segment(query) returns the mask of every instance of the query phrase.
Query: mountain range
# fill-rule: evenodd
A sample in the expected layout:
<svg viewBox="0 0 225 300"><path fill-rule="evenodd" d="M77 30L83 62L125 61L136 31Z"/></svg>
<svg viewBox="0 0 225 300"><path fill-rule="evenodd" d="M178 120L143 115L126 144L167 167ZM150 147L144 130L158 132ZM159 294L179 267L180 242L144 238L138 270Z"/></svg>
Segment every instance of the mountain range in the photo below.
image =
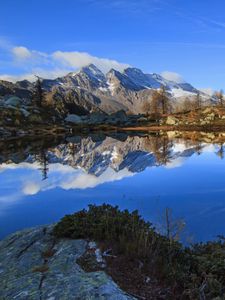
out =
<svg viewBox="0 0 225 300"><path fill-rule="evenodd" d="M147 74L136 68L128 67L122 73L112 68L106 75L92 63L76 72L71 72L64 76L54 79L42 79L42 86L45 91L47 99L57 106L63 111L70 113L83 114L87 114L93 111L103 111L107 113L111 113L120 110L124 110L128 113L135 114L144 112L144 104L151 100L152 94L154 90L164 86L173 106L178 105L187 98L191 99L200 93L204 101L210 101L210 97L192 86L191 84L184 82L177 82L168 80L158 74ZM17 96L27 103L31 100L33 88L35 84L26 80L16 82L16 83L0 80L0 98L2 102L11 96Z"/></svg>

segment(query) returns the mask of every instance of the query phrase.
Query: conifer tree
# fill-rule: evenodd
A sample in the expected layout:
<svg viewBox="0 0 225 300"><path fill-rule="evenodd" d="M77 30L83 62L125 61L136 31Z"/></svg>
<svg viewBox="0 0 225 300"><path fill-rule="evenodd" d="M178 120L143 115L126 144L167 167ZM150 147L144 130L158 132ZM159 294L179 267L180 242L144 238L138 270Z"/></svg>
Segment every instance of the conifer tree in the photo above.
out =
<svg viewBox="0 0 225 300"><path fill-rule="evenodd" d="M37 78L34 88L33 93L33 101L37 106L42 107L45 101L45 93L42 87L42 82L40 77L38 76L36 76Z"/></svg>

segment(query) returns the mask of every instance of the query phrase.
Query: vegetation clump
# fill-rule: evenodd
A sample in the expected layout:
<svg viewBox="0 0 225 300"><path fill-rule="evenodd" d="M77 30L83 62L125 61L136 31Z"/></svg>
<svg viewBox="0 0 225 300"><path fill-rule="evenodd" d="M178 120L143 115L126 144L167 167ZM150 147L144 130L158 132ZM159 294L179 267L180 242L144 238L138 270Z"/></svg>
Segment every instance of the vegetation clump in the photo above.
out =
<svg viewBox="0 0 225 300"><path fill-rule="evenodd" d="M182 244L157 232L151 223L145 221L139 216L138 211L129 212L128 210L121 211L116 207L104 204L101 206L89 205L89 209L80 211L71 215L67 215L54 227L53 234L58 238L90 239L100 242L104 242L105 247L111 247L114 255L122 257L127 261L137 261L141 262L141 271L147 276L154 278L170 287L171 295L171 299L224 299L225 293L225 240L222 236L219 241L197 244L184 248ZM135 271L130 269L130 274Z"/></svg>

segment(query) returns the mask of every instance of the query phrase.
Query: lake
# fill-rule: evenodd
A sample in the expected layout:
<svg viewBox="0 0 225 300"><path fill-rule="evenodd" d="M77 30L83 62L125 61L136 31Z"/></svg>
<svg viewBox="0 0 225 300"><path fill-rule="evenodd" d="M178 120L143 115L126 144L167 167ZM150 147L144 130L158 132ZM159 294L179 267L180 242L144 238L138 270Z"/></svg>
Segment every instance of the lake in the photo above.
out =
<svg viewBox="0 0 225 300"><path fill-rule="evenodd" d="M211 142L206 139L199 141L185 138L174 138L173 134L163 135L159 133L138 135L120 134L104 134L100 133L87 136L51 137L40 139L23 138L6 142L0 142L0 238L21 229L41 224L47 224L55 222L65 215L86 208L90 204L97 204L108 203L114 205L118 205L121 209L138 210L144 219L151 221L158 230L164 232L165 212L169 208L171 219L174 223L178 221L185 225L179 238L185 243L210 240L225 234L225 161L223 157L223 143Z"/></svg>

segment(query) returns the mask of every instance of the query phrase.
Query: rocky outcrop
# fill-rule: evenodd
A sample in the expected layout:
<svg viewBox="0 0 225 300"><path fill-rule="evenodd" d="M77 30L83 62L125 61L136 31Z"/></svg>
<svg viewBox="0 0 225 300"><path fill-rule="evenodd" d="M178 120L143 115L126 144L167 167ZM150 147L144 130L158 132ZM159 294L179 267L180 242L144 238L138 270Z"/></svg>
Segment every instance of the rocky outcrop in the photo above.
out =
<svg viewBox="0 0 225 300"><path fill-rule="evenodd" d="M87 242L83 240L70 240L64 239L56 240L51 234L52 226L42 226L35 228L21 231L11 235L0 243L0 299L9 300L15 299L22 300L60 300L89 299L130 300L135 299L121 290L117 285L105 272L101 271L91 272L87 273L80 267L77 261L86 251L87 247Z"/></svg>
<svg viewBox="0 0 225 300"><path fill-rule="evenodd" d="M125 111L121 110L116 112L109 115L103 112L94 112L88 115L84 116L80 116L73 114L68 114L65 120L67 123L80 124L97 125L102 124L115 125L128 124L126 123L131 122L130 118L126 115Z"/></svg>
<svg viewBox="0 0 225 300"><path fill-rule="evenodd" d="M10 82L2 80L0 80L0 98L2 97L9 96L16 96L26 100L30 99L32 94L32 89L33 85L29 81L23 80L25 81L19 81L15 83Z"/></svg>
<svg viewBox="0 0 225 300"><path fill-rule="evenodd" d="M170 115L163 119L161 119L160 123L163 124L174 126L203 126L207 125L214 126L214 128L219 127L217 128L221 127L221 130L225 123L221 120L225 120L225 109L224 107L214 106L210 106L205 108L200 109L192 110L188 112L181 114Z"/></svg>
<svg viewBox="0 0 225 300"><path fill-rule="evenodd" d="M79 124L82 123L82 120L80 116L73 114L69 114L65 119L66 122L71 123Z"/></svg>

